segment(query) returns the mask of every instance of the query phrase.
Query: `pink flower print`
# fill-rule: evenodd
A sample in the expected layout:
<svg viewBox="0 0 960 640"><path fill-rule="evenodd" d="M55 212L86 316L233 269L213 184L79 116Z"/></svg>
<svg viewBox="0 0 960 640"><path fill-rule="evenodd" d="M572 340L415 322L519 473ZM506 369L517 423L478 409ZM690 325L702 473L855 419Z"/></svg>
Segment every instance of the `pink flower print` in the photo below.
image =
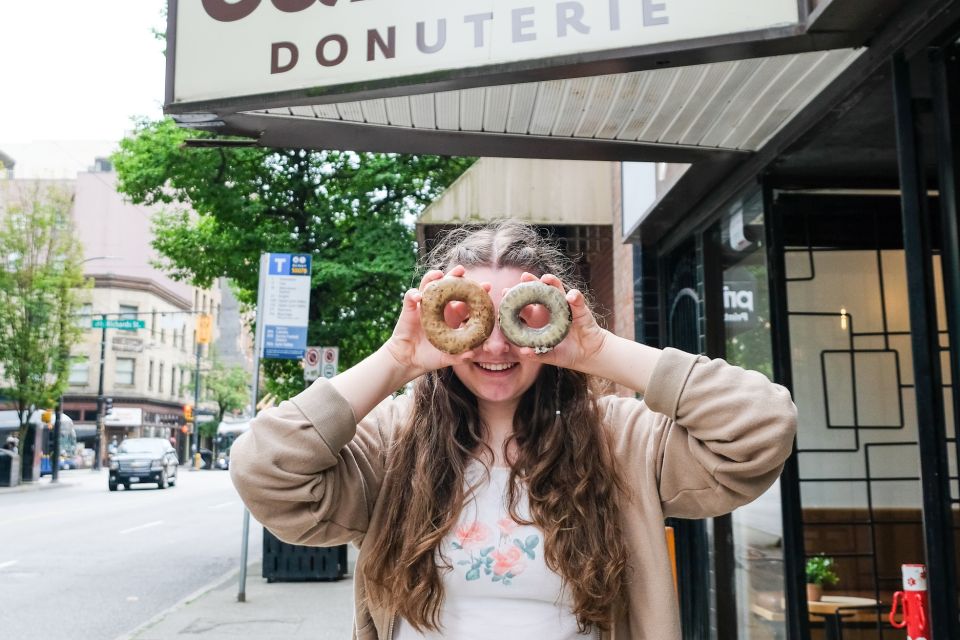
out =
<svg viewBox="0 0 960 640"><path fill-rule="evenodd" d="M493 551L491 555L494 561L493 567L493 571L496 576L505 576L509 573L509 577L517 576L523 572L526 566L522 559L522 552L517 546L512 546L504 551Z"/></svg>
<svg viewBox="0 0 960 640"><path fill-rule="evenodd" d="M501 536L509 536L516 529L518 525L511 517L506 517L496 522L500 530Z"/></svg>
<svg viewBox="0 0 960 640"><path fill-rule="evenodd" d="M470 551L481 549L491 536L491 531L486 525L478 521L476 521L470 524L461 526L456 530L455 535L460 546L463 550Z"/></svg>

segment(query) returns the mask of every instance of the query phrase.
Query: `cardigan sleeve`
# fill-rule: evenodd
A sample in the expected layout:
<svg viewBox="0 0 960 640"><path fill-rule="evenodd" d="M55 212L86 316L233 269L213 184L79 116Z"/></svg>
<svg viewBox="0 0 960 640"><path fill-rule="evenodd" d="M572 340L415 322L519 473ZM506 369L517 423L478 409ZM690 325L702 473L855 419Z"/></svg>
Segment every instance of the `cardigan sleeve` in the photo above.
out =
<svg viewBox="0 0 960 640"><path fill-rule="evenodd" d="M386 445L401 417L401 400L387 398L358 423L349 404L326 380L321 378L295 397L259 414L251 423L250 429L235 441L231 448L230 474L236 489L254 517L280 539L293 544L327 546L350 542L359 543L366 531L383 480Z"/></svg>
<svg viewBox="0 0 960 640"><path fill-rule="evenodd" d="M711 359L668 348L661 354L643 401L627 398L609 399L605 414L610 428L614 430L618 460L628 468L631 477L655 483L664 517L703 518L724 514L755 499L774 483L791 451L796 430L796 408L788 391L758 372L745 370L719 359Z"/></svg>

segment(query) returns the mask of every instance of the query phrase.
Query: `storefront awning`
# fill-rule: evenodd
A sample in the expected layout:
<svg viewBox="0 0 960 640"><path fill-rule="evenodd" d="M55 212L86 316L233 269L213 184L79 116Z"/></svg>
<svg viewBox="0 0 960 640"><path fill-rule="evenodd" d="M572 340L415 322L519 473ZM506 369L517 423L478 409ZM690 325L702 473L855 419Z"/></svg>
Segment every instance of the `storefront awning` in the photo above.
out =
<svg viewBox="0 0 960 640"><path fill-rule="evenodd" d="M201 2L170 2L166 112L185 126L251 138L259 145L485 156L692 162L706 158L734 158L758 149L856 58L868 11L850 0L821 0L810 14L805 0L766 0L761 3L726 3L708 0L626 2L621 0L480 0L470 3L284 0L205 0Z"/></svg>

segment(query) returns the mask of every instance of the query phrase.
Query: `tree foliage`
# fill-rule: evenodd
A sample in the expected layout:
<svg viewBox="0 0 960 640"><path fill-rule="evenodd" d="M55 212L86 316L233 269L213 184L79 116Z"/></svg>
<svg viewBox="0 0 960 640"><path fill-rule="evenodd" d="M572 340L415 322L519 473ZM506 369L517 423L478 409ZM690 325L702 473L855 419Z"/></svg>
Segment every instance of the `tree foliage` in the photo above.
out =
<svg viewBox="0 0 960 640"><path fill-rule="evenodd" d="M32 183L13 182L5 184L0 194L0 342L0 365L3 369L3 393L16 408L20 423L21 453L26 439L30 417L34 410L52 407L67 385L70 361L70 348L80 340L82 331L73 317L78 308L79 290L85 285L81 264L81 247L75 240L71 214L73 194L67 187L51 183Z"/></svg>
<svg viewBox="0 0 960 640"><path fill-rule="evenodd" d="M141 123L135 135L123 141L114 160L119 176L118 188L136 203L166 205L154 221L154 245L162 257L161 267L177 278L205 287L221 276L229 277L242 303L255 304L259 258L262 252L304 252L314 257L308 343L339 346L343 365L348 367L378 348L391 332L403 291L411 285L415 262L414 240L410 220L471 164L471 159L430 156L255 148L184 148L185 139L204 135L178 128L171 120ZM303 386L299 363L268 361L265 368L268 388L284 397Z"/></svg>
<svg viewBox="0 0 960 640"><path fill-rule="evenodd" d="M201 434L207 437L215 437L218 426L227 412L243 409L248 403L250 399L250 375L240 366L228 367L214 354L211 360L211 369L201 377L204 390L203 397L217 404L217 413L213 422L201 424Z"/></svg>

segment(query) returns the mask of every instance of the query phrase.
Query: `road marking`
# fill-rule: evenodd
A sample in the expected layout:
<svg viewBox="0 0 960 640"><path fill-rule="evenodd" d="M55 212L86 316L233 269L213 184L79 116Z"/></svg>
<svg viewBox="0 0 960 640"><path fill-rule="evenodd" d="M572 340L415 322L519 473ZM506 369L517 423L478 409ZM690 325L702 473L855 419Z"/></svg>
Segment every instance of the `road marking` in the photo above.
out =
<svg viewBox="0 0 960 640"><path fill-rule="evenodd" d="M11 560L1 563L0 564L0 569L3 569L12 565L17 564L18 560Z"/></svg>
<svg viewBox="0 0 960 640"><path fill-rule="evenodd" d="M208 508L212 509L217 509L232 505L236 503L235 501L230 501L222 503L215 505L213 505Z"/></svg>
<svg viewBox="0 0 960 640"><path fill-rule="evenodd" d="M160 525L164 521L155 521L120 531L119 534L125 534L144 529Z"/></svg>

